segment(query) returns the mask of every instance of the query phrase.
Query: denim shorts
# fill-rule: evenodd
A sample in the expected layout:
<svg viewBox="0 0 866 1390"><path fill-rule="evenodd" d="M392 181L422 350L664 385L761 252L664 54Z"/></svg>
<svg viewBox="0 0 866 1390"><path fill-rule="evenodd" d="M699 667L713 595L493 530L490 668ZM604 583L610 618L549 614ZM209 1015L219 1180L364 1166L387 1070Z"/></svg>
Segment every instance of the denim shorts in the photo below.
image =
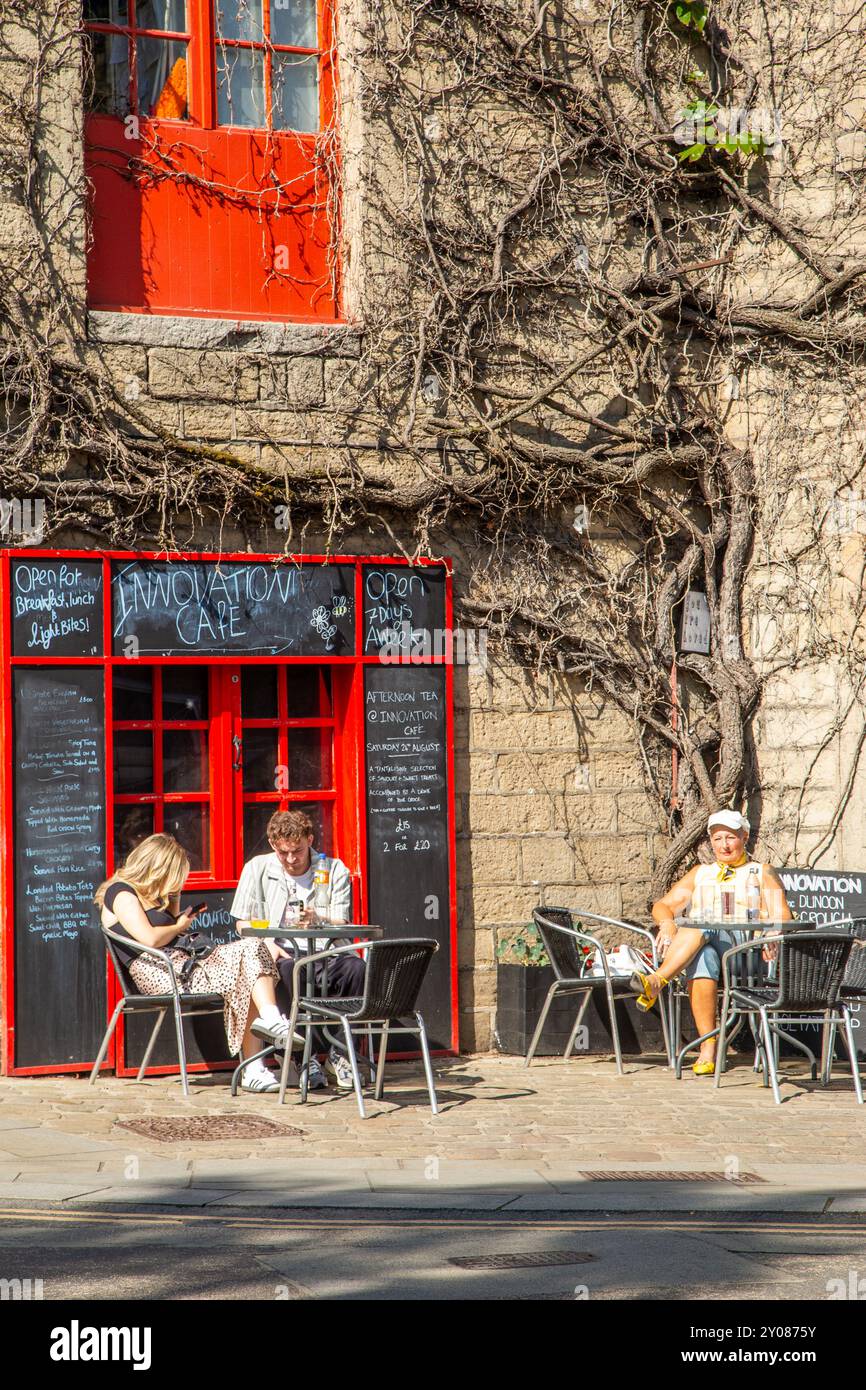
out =
<svg viewBox="0 0 866 1390"><path fill-rule="evenodd" d="M685 980L700 979L710 979L719 980L721 973L721 958L725 951L749 939L749 932L735 929L728 930L712 929L704 931L705 943L683 972Z"/></svg>

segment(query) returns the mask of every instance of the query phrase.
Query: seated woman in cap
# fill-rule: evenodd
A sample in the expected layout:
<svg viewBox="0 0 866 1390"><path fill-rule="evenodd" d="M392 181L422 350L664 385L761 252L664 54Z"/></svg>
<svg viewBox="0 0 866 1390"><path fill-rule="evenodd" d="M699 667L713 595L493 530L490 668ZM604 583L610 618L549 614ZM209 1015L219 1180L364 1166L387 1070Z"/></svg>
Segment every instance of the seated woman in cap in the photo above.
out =
<svg viewBox="0 0 866 1390"><path fill-rule="evenodd" d="M718 891L723 884L734 889L734 919L747 922L747 884L753 870L760 886L760 916L762 920L787 921L793 919L781 883L771 866L750 859L745 849L751 827L742 813L724 810L710 815L707 828L715 863L696 865L652 906L652 916L659 927L658 946L663 956L657 972L636 976L642 991L637 1006L645 1011L653 1006L664 986L682 971L686 972L691 1009L700 1036L715 1029L722 954L747 938L743 930L677 926L675 918L693 902L701 905L710 889L718 902ZM716 1038L703 1041L693 1071L700 1076L714 1071Z"/></svg>

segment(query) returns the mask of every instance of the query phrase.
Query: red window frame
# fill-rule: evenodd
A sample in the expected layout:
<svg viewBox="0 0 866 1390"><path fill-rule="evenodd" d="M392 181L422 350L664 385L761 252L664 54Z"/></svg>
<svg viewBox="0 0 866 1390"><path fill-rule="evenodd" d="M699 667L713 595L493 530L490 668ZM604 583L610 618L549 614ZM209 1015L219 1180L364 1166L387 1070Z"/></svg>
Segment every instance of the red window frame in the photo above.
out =
<svg viewBox="0 0 866 1390"><path fill-rule="evenodd" d="M286 726L334 723L333 854L344 860L352 876L358 921L368 922L367 843L364 748L364 667L380 665L378 655L364 654L364 572L369 566L411 567L404 558L382 555L294 555L241 552L138 552L25 548L0 548L0 672L4 692L0 717L0 805L4 818L0 834L0 944L2 948L2 1075L65 1074L89 1070L93 1060L34 1067L12 1066L15 1033L14 804L13 670L21 666L100 667L104 674L106 873L114 870L113 670L129 668L129 657L112 655L111 563L144 560L217 563L263 561L292 565L351 564L355 573L355 650L345 656L258 657L219 656L211 653L174 657L151 655L136 658L138 667L204 666L211 667L212 714L228 725L220 736L220 747L229 748L233 734L241 731L241 667L329 667L331 674L331 715L286 721ZM14 560L103 560L103 656L11 656L10 563ZM449 655L425 656L422 662L445 667L449 848L448 940L450 955L451 1051L458 1050L456 843L455 833L453 665ZM219 864L236 862L242 851L240 819L231 808L242 805L242 787L235 781L232 796L216 797L211 833L221 845ZM238 882L235 873L220 878L213 872L190 874L186 889L230 890ZM103 1064L106 1072L118 1067L118 1075L135 1074L124 1067L122 1019ZM415 563L445 568L445 625L453 629L452 564L445 558ZM327 800L327 795L288 789L280 800L281 810L298 801ZM106 962L107 1018L120 996L110 962ZM222 769L220 777L240 779L241 771ZM154 1068L150 1074L177 1068Z"/></svg>
<svg viewBox="0 0 866 1390"><path fill-rule="evenodd" d="M340 321L341 307L337 181L340 155L336 118L337 97L335 0L316 0L318 46L314 49L270 42L270 0L261 0L263 40L221 39L215 29L215 0L186 0L186 29L175 31L136 27L136 0L128 0L128 22L123 25L87 20L83 32L128 37L129 113L89 112L85 125L85 162L90 191L91 242L88 253L88 304L90 309L270 321ZM137 39L146 37L187 43L187 112L184 118L138 114ZM217 118L217 55L219 48L263 51L265 122L259 126L221 124ZM319 123L316 132L292 130L273 124L272 55L318 56Z"/></svg>

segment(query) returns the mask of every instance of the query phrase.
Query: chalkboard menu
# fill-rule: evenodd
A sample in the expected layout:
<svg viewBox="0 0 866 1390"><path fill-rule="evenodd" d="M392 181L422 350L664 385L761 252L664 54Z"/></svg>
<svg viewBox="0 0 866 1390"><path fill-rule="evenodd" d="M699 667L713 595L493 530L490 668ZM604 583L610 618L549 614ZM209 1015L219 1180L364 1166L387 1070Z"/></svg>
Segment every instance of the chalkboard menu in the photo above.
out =
<svg viewBox="0 0 866 1390"><path fill-rule="evenodd" d="M384 927L386 936L436 937L441 944L430 968L420 1006L433 1046L447 1049L451 1044L450 971L450 884L447 769L446 672L442 666L383 666L368 666L365 671L366 792L368 819L369 921Z"/></svg>
<svg viewBox="0 0 866 1390"><path fill-rule="evenodd" d="M70 558L63 560L12 560L11 567L12 653L16 656L95 656L103 653L102 563L98 561L85 561Z"/></svg>
<svg viewBox="0 0 866 1390"><path fill-rule="evenodd" d="M334 656L354 653L354 570L351 566L274 564L270 562L186 562L134 561L112 567L112 625L114 654L132 657L151 655L311 655Z"/></svg>
<svg viewBox="0 0 866 1390"><path fill-rule="evenodd" d="M789 905L800 921L812 923L816 927L830 926L839 920L866 918L866 872L841 870L827 871L805 868L783 868L776 871L783 885ZM861 1004L852 1006L852 1021L858 1056L866 1056L866 1011ZM801 1037L814 1051L820 1049L820 1024L802 1024L787 1030ZM841 1058L846 1055L841 1041L837 1037L836 1052Z"/></svg>
<svg viewBox="0 0 866 1390"><path fill-rule="evenodd" d="M784 888L789 905L798 918L811 922L818 926L829 925L844 918L866 918L866 871L820 871L813 869L785 868L776 870Z"/></svg>
<svg viewBox="0 0 866 1390"><path fill-rule="evenodd" d="M104 713L102 669L87 667L31 667L18 668L13 672L16 841L14 855L15 907L15 1064L20 1067L81 1062L93 1059L105 1028L105 956L91 895L104 876Z"/></svg>
<svg viewBox="0 0 866 1390"><path fill-rule="evenodd" d="M191 929L208 935L215 944L238 940L229 908L236 889L220 890L201 887L181 895L181 910L207 900L208 909L197 916ZM185 1019L183 1024L188 1064L206 1063L211 1064L230 1062L222 1013L215 1013ZM125 1023L124 1046L124 1064L127 1069L138 1069L157 1015L149 1015L127 1016ZM149 1063L150 1067L168 1067L174 1070L177 1065L177 1047L172 1016L166 1015Z"/></svg>
<svg viewBox="0 0 866 1390"><path fill-rule="evenodd" d="M364 655L382 655L397 660L401 655L447 657L445 623L445 587L446 573L444 567L382 565L363 569Z"/></svg>

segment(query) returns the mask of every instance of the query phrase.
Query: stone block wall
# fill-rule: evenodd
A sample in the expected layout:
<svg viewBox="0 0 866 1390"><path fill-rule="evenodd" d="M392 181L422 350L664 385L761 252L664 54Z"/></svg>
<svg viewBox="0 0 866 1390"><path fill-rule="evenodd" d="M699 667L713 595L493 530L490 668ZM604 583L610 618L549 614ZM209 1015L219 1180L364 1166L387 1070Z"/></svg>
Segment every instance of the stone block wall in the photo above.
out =
<svg viewBox="0 0 866 1390"><path fill-rule="evenodd" d="M482 1049L492 1046L495 1020L497 938L507 928L528 922L536 905L576 905L611 916L646 917L650 875L660 847L660 820L645 792L643 767L630 723L616 710L551 675L535 678L532 673L492 656L486 672L466 668L455 676L458 736L455 758L457 818L458 930L461 1036L466 1046Z"/></svg>

